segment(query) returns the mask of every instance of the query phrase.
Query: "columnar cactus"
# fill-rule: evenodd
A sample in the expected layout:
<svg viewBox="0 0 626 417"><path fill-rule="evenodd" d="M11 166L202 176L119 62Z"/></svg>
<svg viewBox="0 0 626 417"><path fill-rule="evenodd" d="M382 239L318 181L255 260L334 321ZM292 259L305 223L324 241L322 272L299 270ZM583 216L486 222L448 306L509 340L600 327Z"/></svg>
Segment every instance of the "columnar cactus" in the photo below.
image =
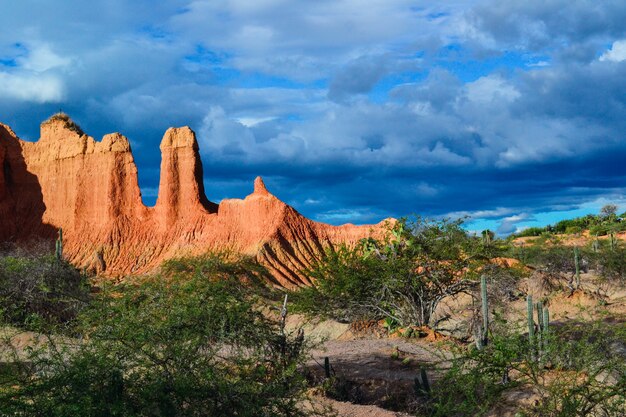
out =
<svg viewBox="0 0 626 417"><path fill-rule="evenodd" d="M580 268L579 251L578 247L575 247L574 250L575 270L575 275L576 289L580 289Z"/></svg>
<svg viewBox="0 0 626 417"><path fill-rule="evenodd" d="M611 250L615 250L616 246L616 241L615 236L613 232L611 232L610 235L610 246Z"/></svg>
<svg viewBox="0 0 626 417"><path fill-rule="evenodd" d="M549 310L546 306L543 310L543 325L542 332L545 334L547 334L549 330Z"/></svg>
<svg viewBox="0 0 626 417"><path fill-rule="evenodd" d="M527 313L528 327L528 331L529 339L530 343L533 343L534 337L534 329L533 308L533 303L532 296L528 294L527 299Z"/></svg>
<svg viewBox="0 0 626 417"><path fill-rule="evenodd" d="M55 250L55 255L57 260L62 260L63 256L63 235L62 228L59 228L58 237L56 241Z"/></svg>
<svg viewBox="0 0 626 417"><path fill-rule="evenodd" d="M488 341L489 315L488 317L488 304L487 287L486 278L485 275L481 276L481 292L482 310L481 308L483 318L482 329L482 335L481 333L482 341L483 346L487 345Z"/></svg>
<svg viewBox="0 0 626 417"><path fill-rule="evenodd" d="M414 388L416 395L421 396L428 396L430 393L430 384L425 369L421 368L420 371L420 375L414 379Z"/></svg>
<svg viewBox="0 0 626 417"><path fill-rule="evenodd" d="M331 369L329 357L325 357L324 360L324 364L325 378L328 379L331 377Z"/></svg>

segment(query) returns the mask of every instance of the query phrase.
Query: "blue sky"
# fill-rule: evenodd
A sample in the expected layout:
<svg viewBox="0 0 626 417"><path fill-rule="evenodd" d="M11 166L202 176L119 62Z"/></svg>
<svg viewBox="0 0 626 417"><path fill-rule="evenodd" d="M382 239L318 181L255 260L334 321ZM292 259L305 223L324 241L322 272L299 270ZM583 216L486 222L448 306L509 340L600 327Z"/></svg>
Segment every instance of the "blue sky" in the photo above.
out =
<svg viewBox="0 0 626 417"><path fill-rule="evenodd" d="M580 214L598 212L602 205L612 201L626 211L626 1L529 0L525 1L286 0L54 1L0 1L0 121L11 125L24 140L37 140L39 123L61 108L72 116L88 134L97 138L117 130L131 139L145 202L152 205L156 197L160 159L158 145L167 126L190 125L197 133L204 165L207 196L212 201L248 195L255 175L262 175L272 192L315 221L369 223L394 215L469 216L468 229L492 228L502 234Z"/></svg>

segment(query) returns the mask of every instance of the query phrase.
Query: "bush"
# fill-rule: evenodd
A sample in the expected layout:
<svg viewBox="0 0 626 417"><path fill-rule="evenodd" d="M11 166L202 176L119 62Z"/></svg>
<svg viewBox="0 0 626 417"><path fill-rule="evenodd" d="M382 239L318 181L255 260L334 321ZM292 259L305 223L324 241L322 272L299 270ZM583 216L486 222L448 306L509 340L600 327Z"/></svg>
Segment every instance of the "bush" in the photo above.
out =
<svg viewBox="0 0 626 417"><path fill-rule="evenodd" d="M283 335L276 323L261 314L254 287L233 271L241 271L242 263L217 257L206 257L199 260L177 260L166 264L165 275L146 278L141 284L114 286L104 290L90 308L81 315L82 338L62 341L48 336L46 344L33 350L27 360L32 364L0 386L0 407L6 415L38 416L297 416L306 414L298 405L303 396L305 381L298 370L302 357L302 339Z"/></svg>
<svg viewBox="0 0 626 417"><path fill-rule="evenodd" d="M531 393L536 400L533 405L524 406L520 404L516 415L527 416L553 416L570 417L592 415L600 415L608 417L621 416L626 405L626 359L624 351L626 344L626 329L612 327L606 324L599 322L595 323L575 324L554 329L542 336L541 349L537 349L538 342L531 345L527 337L517 334L501 322L500 333L493 335L488 345L480 351L472 346L457 349L455 357L432 388L430 398L420 406L422 414L433 416L454 416L483 415L497 404L502 403L502 394L508 390L514 389Z"/></svg>
<svg viewBox="0 0 626 417"><path fill-rule="evenodd" d="M597 267L601 276L608 280L626 283L626 249L621 247L617 247L612 249L605 248L597 254L595 258Z"/></svg>
<svg viewBox="0 0 626 417"><path fill-rule="evenodd" d="M62 121L67 129L75 132L81 136L85 135L85 134L81 127L72 120L69 115L63 112L58 112L53 115L47 120L43 123L49 123L53 121Z"/></svg>
<svg viewBox="0 0 626 417"><path fill-rule="evenodd" d="M574 248L569 246L553 245L547 245L543 246L534 246L512 249L511 256L516 258L525 264L542 270L550 274L573 274L575 271L575 265ZM581 270L585 270L590 263L593 262L594 254L590 251L583 248L579 248L579 258Z"/></svg>
<svg viewBox="0 0 626 417"><path fill-rule="evenodd" d="M515 234L516 237L534 237L542 235L546 230L544 227L529 227Z"/></svg>
<svg viewBox="0 0 626 417"><path fill-rule="evenodd" d="M564 233L567 234L575 234L577 235L583 232L581 231L583 230L581 226L569 226L565 229Z"/></svg>
<svg viewBox="0 0 626 417"><path fill-rule="evenodd" d="M80 310L88 303L90 296L90 289L86 277L70 264L62 260L58 260L52 255L37 253L31 254L12 251L0 255L0 317L4 323L35 329L40 325L47 324L60 324L74 319Z"/></svg>
<svg viewBox="0 0 626 417"><path fill-rule="evenodd" d="M479 238L469 236L461 227L461 222L440 221L438 222L418 219L412 223L404 220L392 225L386 238L381 240L367 239L354 248L343 247L332 253L308 273L315 286L298 290L293 298L300 310L312 314L329 316L339 320L379 319L384 318L397 325L435 325L432 321L433 314L440 301L446 297L468 290L473 284L480 267L487 263L488 252L494 248L484 246Z"/></svg>
<svg viewBox="0 0 626 417"><path fill-rule="evenodd" d="M610 231L610 229L608 225L604 224L598 224L591 227L590 227L589 231L590 235L595 236L603 236L607 235Z"/></svg>

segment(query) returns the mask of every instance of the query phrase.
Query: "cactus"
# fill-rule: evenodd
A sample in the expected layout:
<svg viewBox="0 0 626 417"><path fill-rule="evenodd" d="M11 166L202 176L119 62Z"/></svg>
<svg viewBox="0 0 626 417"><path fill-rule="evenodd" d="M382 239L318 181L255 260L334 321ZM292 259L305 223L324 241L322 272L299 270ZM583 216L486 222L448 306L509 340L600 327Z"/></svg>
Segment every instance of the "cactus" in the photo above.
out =
<svg viewBox="0 0 626 417"><path fill-rule="evenodd" d="M580 266L579 255L579 251L578 247L575 247L574 250L575 269L575 273L576 289L580 289Z"/></svg>
<svg viewBox="0 0 626 417"><path fill-rule="evenodd" d="M537 302L536 304L537 316L538 328L541 329L543 328L543 303L541 302Z"/></svg>
<svg viewBox="0 0 626 417"><path fill-rule="evenodd" d="M615 250L616 246L616 240L613 232L611 232L610 235L610 246L611 250Z"/></svg>
<svg viewBox="0 0 626 417"><path fill-rule="evenodd" d="M533 309L533 303L532 296L528 294L527 299L527 311L528 327L528 331L529 339L530 343L533 343L534 335L534 330Z"/></svg>
<svg viewBox="0 0 626 417"><path fill-rule="evenodd" d="M547 334L549 330L549 311L548 307L545 307L543 310L543 318L542 323L543 321L543 326L542 330L544 334Z"/></svg>
<svg viewBox="0 0 626 417"><path fill-rule="evenodd" d="M324 367L325 375L326 379L329 379L331 376L331 369L329 357L325 357L324 360Z"/></svg>
<svg viewBox="0 0 626 417"><path fill-rule="evenodd" d="M593 241L592 246L594 253L597 253L599 250L599 242L597 238Z"/></svg>
<svg viewBox="0 0 626 417"><path fill-rule="evenodd" d="M63 259L63 235L62 228L59 228L58 237L56 241L55 247L55 251L56 259L59 261Z"/></svg>
<svg viewBox="0 0 626 417"><path fill-rule="evenodd" d="M488 331L489 325L488 308L487 285L486 278L483 274L481 277L481 291L482 311L483 321L482 326L482 330L481 335L482 341L481 345L486 346L488 342Z"/></svg>
<svg viewBox="0 0 626 417"><path fill-rule="evenodd" d="M287 307L288 298L288 294L285 294L284 300L280 315L281 320L280 323L280 331L281 335L284 335L284 333L286 322L286 317L288 312Z"/></svg>
<svg viewBox="0 0 626 417"><path fill-rule="evenodd" d="M421 368L420 371L420 375L414 379L414 388L417 396L428 396L430 392L430 386L427 375L425 369Z"/></svg>

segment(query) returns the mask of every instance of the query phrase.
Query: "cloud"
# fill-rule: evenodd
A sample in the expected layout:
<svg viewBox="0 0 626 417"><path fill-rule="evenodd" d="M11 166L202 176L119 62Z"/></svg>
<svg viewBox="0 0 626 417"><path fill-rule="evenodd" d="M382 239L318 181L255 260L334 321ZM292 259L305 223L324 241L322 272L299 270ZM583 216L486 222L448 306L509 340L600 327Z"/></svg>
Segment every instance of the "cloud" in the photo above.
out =
<svg viewBox="0 0 626 417"><path fill-rule="evenodd" d="M601 61L606 61L621 62L626 60L626 40L621 40L613 42L612 47L601 55L599 59Z"/></svg>
<svg viewBox="0 0 626 417"><path fill-rule="evenodd" d="M626 170L620 158L626 151L626 83L624 62L626 7L623 2L555 1L504 2L455 0L450 2L372 1L366 5L356 0L290 2L285 0L235 1L173 0L161 2L111 0L86 3L73 0L52 4L24 0L0 15L4 35L0 43L0 113L22 136L36 138L40 121L62 107L93 136L119 130L130 138L139 168L139 178L148 198L158 183L159 141L168 126L190 125L197 133L206 173L206 189L212 199L247 195L251 181L258 173L267 177L277 195L311 217L331 222L376 220L376 216L471 214L507 231L518 225L514 215L576 207L599 197L623 193Z"/></svg>
<svg viewBox="0 0 626 417"><path fill-rule="evenodd" d="M519 228L518 224L529 219L531 217L526 213L523 213L515 215L506 217L501 220L497 232L500 235L506 235L517 232Z"/></svg>
<svg viewBox="0 0 626 417"><path fill-rule="evenodd" d="M52 69L66 67L71 64L72 60L69 58L60 56L51 50L50 46L46 44L42 44L29 48L28 54L16 57L16 64L22 68L22 69L39 73Z"/></svg>
<svg viewBox="0 0 626 417"><path fill-rule="evenodd" d="M59 78L49 75L43 75L23 73L13 74L12 73L0 72L0 96L26 102L45 103L57 103L62 101L65 95L65 89L63 83Z"/></svg>
<svg viewBox="0 0 626 417"><path fill-rule="evenodd" d="M560 49L569 46L576 46L590 42L597 42L610 37L623 36L625 29L623 23L626 19L626 4L618 1L611 1L600 4L592 0L579 0L574 2L567 0L530 0L522 2L486 0L481 2L466 13L467 24L471 29L469 35L476 38L488 47L493 48L511 47L532 52L554 48Z"/></svg>
<svg viewBox="0 0 626 417"><path fill-rule="evenodd" d="M343 67L331 80L328 93L330 99L340 101L354 94L362 94L370 92L374 86L387 72L387 60L383 57L359 57L359 58Z"/></svg>

